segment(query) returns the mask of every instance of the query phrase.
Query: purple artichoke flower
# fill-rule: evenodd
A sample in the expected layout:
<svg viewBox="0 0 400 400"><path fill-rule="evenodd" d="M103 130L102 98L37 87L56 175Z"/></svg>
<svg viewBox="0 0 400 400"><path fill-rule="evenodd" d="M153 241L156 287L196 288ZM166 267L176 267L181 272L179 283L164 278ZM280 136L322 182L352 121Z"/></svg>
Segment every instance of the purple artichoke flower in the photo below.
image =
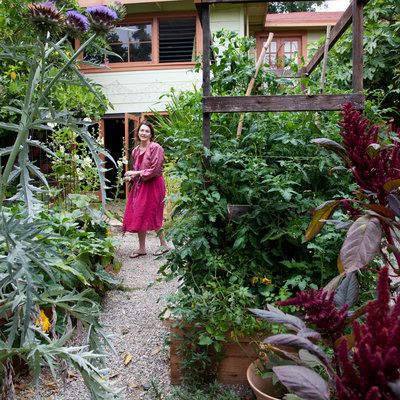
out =
<svg viewBox="0 0 400 400"><path fill-rule="evenodd" d="M88 18L83 15L75 11L68 11L66 14L66 21L67 32L73 37L78 37L80 36L88 30L90 25Z"/></svg>
<svg viewBox="0 0 400 400"><path fill-rule="evenodd" d="M50 1L39 3L33 3L28 5L29 11L29 16L31 20L35 25L38 30L45 32L57 29L61 26L60 22L62 21L63 17L60 11L56 7L54 3Z"/></svg>
<svg viewBox="0 0 400 400"><path fill-rule="evenodd" d="M115 21L119 18L116 12L105 6L95 6L93 7L87 7L86 11L89 17L91 23L91 27L93 31L99 34L105 34L109 32L113 27Z"/></svg>

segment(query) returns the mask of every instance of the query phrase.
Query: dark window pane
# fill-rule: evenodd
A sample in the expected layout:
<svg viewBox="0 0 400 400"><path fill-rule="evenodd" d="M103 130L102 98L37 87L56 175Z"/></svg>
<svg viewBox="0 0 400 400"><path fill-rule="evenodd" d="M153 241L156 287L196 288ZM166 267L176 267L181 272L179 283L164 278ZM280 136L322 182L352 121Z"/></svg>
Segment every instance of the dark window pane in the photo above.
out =
<svg viewBox="0 0 400 400"><path fill-rule="evenodd" d="M142 23L144 24L127 25L116 27L107 35L107 41L110 45L111 51L119 55L121 58L111 55L107 55L107 62L112 63L125 62L152 61L152 47L151 42L152 26L148 23Z"/></svg>
<svg viewBox="0 0 400 400"><path fill-rule="evenodd" d="M195 52L195 43L196 21L195 17L188 18L181 18L165 20L160 18L159 23L159 63L172 62L189 62L194 60Z"/></svg>
<svg viewBox="0 0 400 400"><path fill-rule="evenodd" d="M129 41L132 42L151 42L152 36L151 24L137 24L135 25L127 27L129 28Z"/></svg>
<svg viewBox="0 0 400 400"><path fill-rule="evenodd" d="M130 46L130 57L129 61L133 62L146 61L152 61L152 48L151 43L131 43Z"/></svg>

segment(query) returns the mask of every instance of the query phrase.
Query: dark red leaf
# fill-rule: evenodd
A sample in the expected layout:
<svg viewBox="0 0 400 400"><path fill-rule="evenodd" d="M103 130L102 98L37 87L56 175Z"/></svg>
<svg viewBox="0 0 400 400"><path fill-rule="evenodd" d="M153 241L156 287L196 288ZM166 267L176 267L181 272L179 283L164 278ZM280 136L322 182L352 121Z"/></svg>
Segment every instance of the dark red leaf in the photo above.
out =
<svg viewBox="0 0 400 400"><path fill-rule="evenodd" d="M286 366L277 366L273 367L273 371L276 375L281 383L290 391L303 399L312 400L329 400L329 387L326 381L322 377L312 370L302 366L288 365Z"/></svg>

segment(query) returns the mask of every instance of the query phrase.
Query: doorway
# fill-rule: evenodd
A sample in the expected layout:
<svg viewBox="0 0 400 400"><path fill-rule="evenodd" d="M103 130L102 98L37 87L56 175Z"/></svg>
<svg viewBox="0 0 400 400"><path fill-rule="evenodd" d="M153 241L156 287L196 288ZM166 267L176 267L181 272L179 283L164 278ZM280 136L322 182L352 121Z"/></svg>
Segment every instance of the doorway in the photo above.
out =
<svg viewBox="0 0 400 400"><path fill-rule="evenodd" d="M107 183L108 189L106 190L107 198L125 198L128 193L128 184L123 185L118 182L123 176L126 170L131 168L130 161L130 154L134 146L134 132L139 121L139 117L128 113L115 116L107 116L103 118L102 125L105 149L109 152L115 161L115 163L120 165L119 169L108 159L105 160L105 166L106 170L105 175L109 182ZM124 156L128 160L128 164L124 165L123 170L121 170L121 162Z"/></svg>

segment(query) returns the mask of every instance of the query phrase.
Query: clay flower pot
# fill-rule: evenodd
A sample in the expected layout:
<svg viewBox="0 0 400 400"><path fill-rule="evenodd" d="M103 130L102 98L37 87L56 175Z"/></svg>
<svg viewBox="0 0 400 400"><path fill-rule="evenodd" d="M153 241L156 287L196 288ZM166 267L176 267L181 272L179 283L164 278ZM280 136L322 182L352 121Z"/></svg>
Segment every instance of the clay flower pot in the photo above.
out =
<svg viewBox="0 0 400 400"><path fill-rule="evenodd" d="M263 379L256 373L257 367L259 360L257 360L250 364L247 370L247 378L248 382L254 393L257 399L258 400L280 400L284 394L278 392L274 386L271 378Z"/></svg>

